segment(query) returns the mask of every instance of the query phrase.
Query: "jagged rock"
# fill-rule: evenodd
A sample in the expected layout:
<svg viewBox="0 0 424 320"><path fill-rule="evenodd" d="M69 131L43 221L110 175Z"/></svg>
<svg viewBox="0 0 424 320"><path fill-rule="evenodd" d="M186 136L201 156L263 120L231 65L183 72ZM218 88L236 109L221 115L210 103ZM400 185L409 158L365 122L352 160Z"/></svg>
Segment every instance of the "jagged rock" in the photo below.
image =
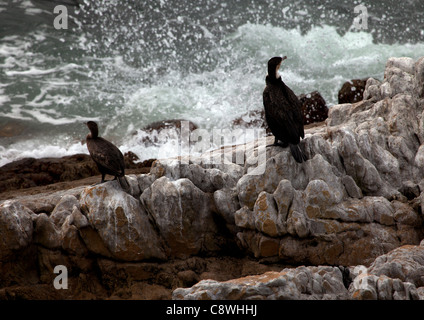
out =
<svg viewBox="0 0 424 320"><path fill-rule="evenodd" d="M88 250L86 246L80 236L79 228L72 224L76 218L77 215L82 213L73 214L76 213L78 209L76 209L71 216L68 216L64 222L61 228L60 235L61 237L60 242L62 249L71 254L77 256L85 256L88 254Z"/></svg>
<svg viewBox="0 0 424 320"><path fill-rule="evenodd" d="M381 100L381 96L380 91L381 82L380 81L373 78L369 78L366 82L365 88L363 94L363 99L366 100L371 100L377 101Z"/></svg>
<svg viewBox="0 0 424 320"><path fill-rule="evenodd" d="M151 185L152 181L165 176L173 180L177 180L181 178L189 179L195 186L205 192L212 192L226 187L233 188L243 174L243 168L239 165L232 163L232 159L233 151L225 148L219 150L219 152L212 152L200 158L194 157L182 157L178 159L166 159L157 161L153 164L150 176L143 177L145 181L141 182L145 186ZM217 161L213 160L214 156L218 156Z"/></svg>
<svg viewBox="0 0 424 320"><path fill-rule="evenodd" d="M101 241L108 250L112 257L123 260L136 261L155 258L158 259L165 259L165 254L163 250L161 241L153 227L145 210L136 199L124 192L116 181L112 181L93 187L88 187L82 192L80 201L82 209L86 216L91 227L98 235ZM86 239L83 234L83 240L90 250L89 242L94 238ZM104 252L94 252L100 254L104 254Z"/></svg>
<svg viewBox="0 0 424 320"><path fill-rule="evenodd" d="M355 278L349 288L349 296L355 300L420 300L415 286L408 282L403 282L398 279L393 279L384 275L378 276L364 272L360 272Z"/></svg>
<svg viewBox="0 0 424 320"><path fill-rule="evenodd" d="M419 98L424 98L424 57L420 57L415 63L414 67L415 75L415 80L414 78L415 87L414 88Z"/></svg>
<svg viewBox="0 0 424 320"><path fill-rule="evenodd" d="M235 225L235 216L234 212L240 209L240 206L238 201L237 192L230 188L224 188L214 192L213 197L214 195L214 202L218 213L226 222L230 226Z"/></svg>
<svg viewBox="0 0 424 320"><path fill-rule="evenodd" d="M424 286L424 241L418 246L407 245L395 249L387 253L376 258L368 268L362 265L352 268L351 276L353 280L349 288L349 294L352 299L357 299L364 300L368 299L391 300L414 300L423 299L422 290Z"/></svg>
<svg viewBox="0 0 424 320"><path fill-rule="evenodd" d="M293 269L284 269L280 272L268 272L261 275L252 276L221 282L210 280L202 280L197 284L190 288L179 288L173 291L172 299L177 300L244 300L248 299L259 300L263 300L267 299L272 300L294 300L299 299L306 300L310 299L335 300L347 299L347 290L343 284L343 277L339 268L326 266L312 267L307 267L304 266Z"/></svg>
<svg viewBox="0 0 424 320"><path fill-rule="evenodd" d="M198 188L187 178L183 178L173 181L164 176L155 181L150 187L145 190L141 196L141 201L152 218L161 235L167 244L169 251L169 256L183 258L203 252L213 252L220 249L220 242L226 242L219 233L213 218L213 196L204 192Z"/></svg>
<svg viewBox="0 0 424 320"><path fill-rule="evenodd" d="M415 300L423 299L422 290L424 286L424 250L423 243L419 246L404 246L395 249L386 254L380 256L367 268L364 266L357 266L352 269L352 278L354 279L349 288L349 294L351 299L366 300Z"/></svg>
<svg viewBox="0 0 424 320"><path fill-rule="evenodd" d="M423 62L423 58L421 58L416 61L407 57L402 57L398 58L389 58L386 65L383 83L371 78L368 79L364 94L364 99L371 99L380 100L386 98L393 98L396 94L409 95L413 95L419 98L423 98L423 85L424 81Z"/></svg>
<svg viewBox="0 0 424 320"><path fill-rule="evenodd" d="M0 261L3 261L15 252L18 252L29 245L33 240L33 224L31 216L32 212L21 204L13 201L6 201L0 204Z"/></svg>
<svg viewBox="0 0 424 320"><path fill-rule="evenodd" d="M58 249L61 245L60 233L57 229L54 223L45 213L42 213L37 216L35 220L34 235L34 242L43 246L50 249Z"/></svg>
<svg viewBox="0 0 424 320"><path fill-rule="evenodd" d="M384 275L394 279L399 279L403 282L407 282L411 283L417 287L424 287L424 242L421 246L416 246L408 245L397 248L386 254L377 257L368 269L369 273L377 276Z"/></svg>
<svg viewBox="0 0 424 320"><path fill-rule="evenodd" d="M423 241L422 246L405 246L395 249L387 254L378 257L369 268L362 265L347 268L341 267L320 266L316 267L310 266L306 267L286 268L279 272L269 272L259 275L245 277L222 282L214 280L203 280L189 288L179 288L173 291L172 298L176 300L197 300L246 299L309 299L386 300L417 300L423 297L422 292L424 281Z"/></svg>
<svg viewBox="0 0 424 320"><path fill-rule="evenodd" d="M78 197L85 188L85 186L81 186L83 187L78 187L67 190L64 190L51 193L47 193L18 197L12 200L19 202L33 212L37 214L42 213L51 214L54 210L59 202L66 196ZM55 211L60 211L60 214L66 215L68 210L72 211L72 207L63 207Z"/></svg>
<svg viewBox="0 0 424 320"><path fill-rule="evenodd" d="M80 205L78 200L75 196L71 195L64 195L61 199L56 205L50 216L50 219L54 222L56 226L62 226L67 216L71 214L75 206L79 209Z"/></svg>

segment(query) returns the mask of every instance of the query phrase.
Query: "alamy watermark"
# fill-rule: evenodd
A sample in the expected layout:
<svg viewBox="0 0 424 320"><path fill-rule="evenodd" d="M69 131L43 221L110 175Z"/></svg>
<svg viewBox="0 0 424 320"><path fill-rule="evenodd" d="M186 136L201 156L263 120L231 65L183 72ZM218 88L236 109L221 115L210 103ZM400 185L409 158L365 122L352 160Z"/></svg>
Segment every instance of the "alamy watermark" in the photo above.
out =
<svg viewBox="0 0 424 320"><path fill-rule="evenodd" d="M62 265L56 265L53 271L56 274L58 274L58 276L56 276L53 282L53 284L54 288L58 290L63 289L68 289L68 271L66 266Z"/></svg>
<svg viewBox="0 0 424 320"><path fill-rule="evenodd" d="M266 134L265 129L261 128L239 129L219 129L215 128L211 130L203 129L196 129L190 132L189 125L189 121L180 121L180 129L172 128L163 129L159 133L157 139L160 143L157 158L170 158L169 148L172 148L173 157L177 157L180 164L186 165L200 161L205 165L211 165L213 166L234 163L248 168L247 175L259 175L265 173L266 153Z"/></svg>
<svg viewBox="0 0 424 320"><path fill-rule="evenodd" d="M368 30L368 10L366 6L362 4L360 4L354 7L354 13L359 15L354 18L353 23L353 28L360 30ZM56 15L54 19L53 24L54 28L58 30L63 29L68 29L68 8L64 5L56 5L54 8L53 13ZM283 14L288 10L283 8Z"/></svg>
<svg viewBox="0 0 424 320"><path fill-rule="evenodd" d="M366 6L361 4L354 7L354 13L357 14L359 13L359 15L355 17L353 23L353 27L358 30L367 30L368 28L368 11Z"/></svg>
<svg viewBox="0 0 424 320"><path fill-rule="evenodd" d="M58 5L54 7L53 13L56 14L53 23L54 28L58 30L63 29L68 29L68 10L66 6L64 5Z"/></svg>

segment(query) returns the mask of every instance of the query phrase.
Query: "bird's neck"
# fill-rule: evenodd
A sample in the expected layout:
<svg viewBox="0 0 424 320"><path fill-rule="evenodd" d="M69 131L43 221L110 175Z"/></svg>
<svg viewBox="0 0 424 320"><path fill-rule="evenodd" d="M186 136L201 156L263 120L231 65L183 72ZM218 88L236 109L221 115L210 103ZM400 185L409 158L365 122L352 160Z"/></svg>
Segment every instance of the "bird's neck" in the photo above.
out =
<svg viewBox="0 0 424 320"><path fill-rule="evenodd" d="M98 132L94 131L93 133L93 131L87 135L86 139L94 139L98 138Z"/></svg>
<svg viewBox="0 0 424 320"><path fill-rule="evenodd" d="M266 78L266 82L273 83L277 83L283 80L281 78L280 74L277 78L276 76L271 74L272 75L268 74Z"/></svg>
<svg viewBox="0 0 424 320"><path fill-rule="evenodd" d="M98 138L98 132L97 128L93 128L90 130L90 134L89 134L92 139Z"/></svg>
<svg viewBox="0 0 424 320"><path fill-rule="evenodd" d="M272 80L276 80L282 77L280 75L279 73L279 69L278 67L268 66L268 75Z"/></svg>

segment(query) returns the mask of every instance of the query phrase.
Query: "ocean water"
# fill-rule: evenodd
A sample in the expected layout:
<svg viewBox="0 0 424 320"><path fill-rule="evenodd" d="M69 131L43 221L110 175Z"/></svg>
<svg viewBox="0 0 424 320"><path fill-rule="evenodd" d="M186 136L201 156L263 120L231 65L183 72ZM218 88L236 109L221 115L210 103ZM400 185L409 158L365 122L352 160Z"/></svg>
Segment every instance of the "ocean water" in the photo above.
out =
<svg viewBox="0 0 424 320"><path fill-rule="evenodd" d="M124 152L131 150L142 160L164 156L177 155L178 147L174 140L147 146L143 142L146 133L139 130L155 120L188 119L204 130L230 129L232 120L248 111L262 108L262 94L268 58L276 55L287 56L281 71L284 81L298 94L319 90L329 107L337 103L337 93L343 83L349 79L372 77L382 80L386 61L390 56L405 56L416 58L424 55L424 4L423 0L395 1L276 1L272 0L206 1L171 0L149 1L79 1L79 6L72 5L73 0L67 0L67 29L55 29L55 19L60 15L53 10L64 1L0 0L0 166L23 157L57 157L78 153L88 153L84 141L88 131L83 122L93 120L99 123L101 135L113 142Z"/></svg>

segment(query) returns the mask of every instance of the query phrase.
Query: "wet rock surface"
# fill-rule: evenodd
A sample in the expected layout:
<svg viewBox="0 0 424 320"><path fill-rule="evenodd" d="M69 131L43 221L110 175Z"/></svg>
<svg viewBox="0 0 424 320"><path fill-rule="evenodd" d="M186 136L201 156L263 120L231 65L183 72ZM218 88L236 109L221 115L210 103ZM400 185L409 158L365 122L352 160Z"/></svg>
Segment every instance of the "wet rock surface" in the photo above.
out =
<svg viewBox="0 0 424 320"><path fill-rule="evenodd" d="M344 83L338 93L338 102L339 104L348 103L354 103L359 102L363 100L363 95L367 81L369 79L354 79Z"/></svg>

